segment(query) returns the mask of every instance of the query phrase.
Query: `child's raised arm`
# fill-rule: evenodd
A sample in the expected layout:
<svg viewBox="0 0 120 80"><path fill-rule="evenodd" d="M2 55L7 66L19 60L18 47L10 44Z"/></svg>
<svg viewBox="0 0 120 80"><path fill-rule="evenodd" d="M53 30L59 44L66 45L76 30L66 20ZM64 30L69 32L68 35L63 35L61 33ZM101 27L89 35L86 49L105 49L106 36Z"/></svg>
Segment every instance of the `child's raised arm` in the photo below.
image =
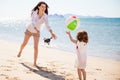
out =
<svg viewBox="0 0 120 80"><path fill-rule="evenodd" d="M77 42L77 40L73 39L70 33L70 31L66 31L66 34L68 34L69 38L71 41L72 42L76 44Z"/></svg>

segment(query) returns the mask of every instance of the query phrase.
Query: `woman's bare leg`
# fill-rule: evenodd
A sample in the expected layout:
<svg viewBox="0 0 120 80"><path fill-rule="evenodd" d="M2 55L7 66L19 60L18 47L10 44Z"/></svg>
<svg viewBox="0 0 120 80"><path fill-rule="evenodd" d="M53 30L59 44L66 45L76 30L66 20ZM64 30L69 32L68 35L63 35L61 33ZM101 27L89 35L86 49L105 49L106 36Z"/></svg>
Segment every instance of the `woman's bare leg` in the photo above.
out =
<svg viewBox="0 0 120 80"><path fill-rule="evenodd" d="M34 38L34 66L37 66L36 63L38 55L38 50L39 38L38 36L33 36Z"/></svg>
<svg viewBox="0 0 120 80"><path fill-rule="evenodd" d="M30 35L25 34L24 40L20 48L20 50L17 56L18 57L20 57L22 52L22 51L28 42L28 41L30 37Z"/></svg>

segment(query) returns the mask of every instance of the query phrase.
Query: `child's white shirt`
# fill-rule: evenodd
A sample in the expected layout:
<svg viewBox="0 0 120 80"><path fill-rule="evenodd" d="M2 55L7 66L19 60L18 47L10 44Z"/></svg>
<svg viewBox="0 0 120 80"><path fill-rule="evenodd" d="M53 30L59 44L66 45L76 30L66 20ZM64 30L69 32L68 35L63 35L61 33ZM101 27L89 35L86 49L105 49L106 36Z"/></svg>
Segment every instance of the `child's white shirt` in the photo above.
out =
<svg viewBox="0 0 120 80"><path fill-rule="evenodd" d="M83 69L86 67L87 55L86 56L87 44L85 42L81 42L77 41L76 48L76 53L77 57L76 58L75 67Z"/></svg>

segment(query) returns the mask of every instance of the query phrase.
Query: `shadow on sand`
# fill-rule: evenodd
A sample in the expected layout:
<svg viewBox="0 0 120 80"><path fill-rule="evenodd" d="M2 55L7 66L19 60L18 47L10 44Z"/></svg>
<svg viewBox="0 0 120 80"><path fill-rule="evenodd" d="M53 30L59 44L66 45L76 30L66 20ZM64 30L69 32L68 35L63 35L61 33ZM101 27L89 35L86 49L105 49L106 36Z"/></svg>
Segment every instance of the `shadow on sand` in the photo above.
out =
<svg viewBox="0 0 120 80"><path fill-rule="evenodd" d="M23 66L27 68L31 71L39 75L49 79L52 80L65 80L64 77L65 76L58 75L54 73L51 71L52 72L45 70L44 71L41 67L37 66L35 67L38 69L35 69L31 67L30 67L27 65L23 63L21 63Z"/></svg>

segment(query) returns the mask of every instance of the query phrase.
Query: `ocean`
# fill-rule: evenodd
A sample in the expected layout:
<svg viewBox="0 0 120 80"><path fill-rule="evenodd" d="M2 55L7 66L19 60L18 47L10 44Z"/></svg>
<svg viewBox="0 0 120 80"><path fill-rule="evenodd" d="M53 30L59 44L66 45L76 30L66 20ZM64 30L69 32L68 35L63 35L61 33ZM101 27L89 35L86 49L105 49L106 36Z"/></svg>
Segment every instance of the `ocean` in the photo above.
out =
<svg viewBox="0 0 120 80"><path fill-rule="evenodd" d="M120 60L120 24L120 18L107 18L101 17L103 18L93 17L82 17L78 16L80 19L80 25L77 30L73 31L71 31L71 36L72 34L73 38L76 38L76 35L79 30L85 30L88 32L89 40L88 45L88 49L87 54L91 56L95 56L100 57L112 59L116 60ZM72 43L69 39L65 32L65 31L69 30L66 27L65 20L66 22L67 17L61 16L50 16L49 18L49 22L51 27L57 36L57 38L56 40L52 39L49 47L52 48L67 51L72 52L74 55L75 51L75 44ZM26 28L26 24L27 24L29 20L28 19L20 20L14 20L10 19L12 20L0 20L0 40L4 40L12 42L16 42L21 44L22 42L24 37L24 33ZM46 37L46 38L51 37L49 32L47 30L45 26L46 25L43 25L41 30L39 46L46 46L44 43L43 38ZM29 45L33 45L33 40L32 36L30 40L28 43Z"/></svg>

